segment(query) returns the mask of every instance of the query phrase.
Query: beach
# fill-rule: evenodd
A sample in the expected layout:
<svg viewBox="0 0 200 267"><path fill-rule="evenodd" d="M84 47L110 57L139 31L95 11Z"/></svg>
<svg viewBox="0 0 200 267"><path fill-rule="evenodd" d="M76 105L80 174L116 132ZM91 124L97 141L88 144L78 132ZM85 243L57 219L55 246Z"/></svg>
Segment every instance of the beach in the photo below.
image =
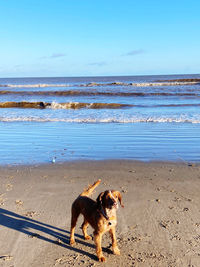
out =
<svg viewBox="0 0 200 267"><path fill-rule="evenodd" d="M40 78L0 78L0 92L1 96L0 111L0 227L0 266L7 267L46 266L118 266L171 267L200 266L200 221L199 217L200 207L199 195L200 177L199 153L200 149L200 111L200 75L171 75L153 76L80 77ZM122 194L124 208L119 207L118 214L117 237L121 255L112 255L109 233L103 236L103 253L107 260L105 264L99 263L96 254L94 241L84 241L80 227L83 221L80 216L76 229L76 246L70 247L69 242L71 215L71 204L84 189L98 179L103 180L92 196L95 200L100 192L110 189L119 190ZM90 226L88 234L92 235L93 231Z"/></svg>
<svg viewBox="0 0 200 267"><path fill-rule="evenodd" d="M183 162L146 162L122 160L107 160L105 161L73 161L60 164L49 164L6 166L0 168L0 254L0 266L13 266L17 267L36 266L144 266L162 267L169 266L200 266L200 260L200 200L199 192L200 182L200 165ZM111 241L108 234L104 235L102 245L107 262L102 264L97 259L93 240L84 241L81 229L82 217L79 218L75 233L76 245L72 247L69 244L69 240L71 204L84 188L99 178L102 180L91 198L96 199L99 193L108 189L119 190L122 194L123 202L125 207L118 210L118 219L117 232L118 244L121 252L121 256L113 255L110 247ZM88 233L92 235L92 228L88 227Z"/></svg>
<svg viewBox="0 0 200 267"><path fill-rule="evenodd" d="M59 1L12 1L2 1L0 21L1 28L0 71L0 267L101 267L200 267L200 63L199 36L196 31L200 27L199 10L200 2L184 1L144 1ZM74 241L74 225L79 213L82 213L77 222ZM93 190L92 199L85 198ZM94 227L89 226L86 234L88 222Z"/></svg>

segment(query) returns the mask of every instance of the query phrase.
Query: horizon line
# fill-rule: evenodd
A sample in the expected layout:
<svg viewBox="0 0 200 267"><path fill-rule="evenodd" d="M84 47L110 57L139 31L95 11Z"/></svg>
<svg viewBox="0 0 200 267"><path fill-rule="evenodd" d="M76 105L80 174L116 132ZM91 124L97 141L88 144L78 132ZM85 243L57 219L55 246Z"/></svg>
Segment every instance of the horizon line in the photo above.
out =
<svg viewBox="0 0 200 267"><path fill-rule="evenodd" d="M30 76L12 77L0 77L0 79L12 79L33 78L90 78L107 77L133 77L150 76L167 76L188 75L200 75L200 73L191 73L193 74L185 73L178 73L174 74L144 74L126 75L98 75L90 76L85 75L81 76Z"/></svg>

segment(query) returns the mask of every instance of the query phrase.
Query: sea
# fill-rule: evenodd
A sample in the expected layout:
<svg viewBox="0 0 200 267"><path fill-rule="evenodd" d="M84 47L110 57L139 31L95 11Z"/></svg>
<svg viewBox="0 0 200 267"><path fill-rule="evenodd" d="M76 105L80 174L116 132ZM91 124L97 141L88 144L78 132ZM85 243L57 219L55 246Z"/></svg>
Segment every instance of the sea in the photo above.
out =
<svg viewBox="0 0 200 267"><path fill-rule="evenodd" d="M77 160L96 160L117 159L147 161L180 161L185 163L200 162L200 74L190 75L128 76L96 77L83 77L13 78L0 78L0 165L26 165L51 163L51 164Z"/></svg>

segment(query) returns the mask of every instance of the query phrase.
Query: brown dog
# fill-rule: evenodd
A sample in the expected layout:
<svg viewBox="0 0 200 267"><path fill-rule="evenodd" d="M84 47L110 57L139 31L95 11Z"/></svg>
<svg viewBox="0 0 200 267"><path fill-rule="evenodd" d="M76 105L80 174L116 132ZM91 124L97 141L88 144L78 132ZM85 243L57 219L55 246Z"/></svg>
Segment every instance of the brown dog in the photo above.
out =
<svg viewBox="0 0 200 267"><path fill-rule="evenodd" d="M82 225L82 229L84 237L87 241L92 238L87 234L87 228L89 223L94 229L94 239L96 247L96 251L99 261L103 262L106 260L102 252L101 244L102 236L105 232L109 231L112 241L112 249L114 254L120 255L120 251L118 247L115 232L115 227L117 223L116 212L118 205L118 199L123 208L122 202L122 198L120 192L112 190L108 190L99 194L96 201L95 201L88 197L94 190L99 184L101 181L100 179L91 185L79 195L72 205L71 229L70 236L70 243L72 246L75 242L74 235L76 223L79 216L81 213L84 217L84 221Z"/></svg>

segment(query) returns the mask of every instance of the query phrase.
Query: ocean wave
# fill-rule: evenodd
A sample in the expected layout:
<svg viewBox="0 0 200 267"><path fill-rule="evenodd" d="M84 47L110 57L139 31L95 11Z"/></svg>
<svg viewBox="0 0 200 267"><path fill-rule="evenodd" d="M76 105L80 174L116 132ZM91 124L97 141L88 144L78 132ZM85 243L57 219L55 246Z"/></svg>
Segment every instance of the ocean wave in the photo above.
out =
<svg viewBox="0 0 200 267"><path fill-rule="evenodd" d="M188 103L174 104L168 104L142 105L137 105L110 103L81 103L77 102L61 103L53 102L50 104L49 102L47 105L48 108L57 109L70 109L89 108L95 109L108 108L122 108L126 107L145 108L153 108L172 107L199 107L200 105L200 103L186 104Z"/></svg>
<svg viewBox="0 0 200 267"><path fill-rule="evenodd" d="M43 123L48 122L54 122L75 123L120 123L124 124L129 123L187 123L200 124L200 118L193 118L179 117L175 118L171 117L142 117L122 118L111 117L109 118L58 118L47 118L32 116L28 117L24 116L18 116L14 117L0 117L0 121L3 122L39 122Z"/></svg>
<svg viewBox="0 0 200 267"><path fill-rule="evenodd" d="M134 97L163 96L175 97L177 96L196 97L200 97L200 93L176 92L172 93L168 92L116 92L96 91L92 91L74 90L54 91L18 91L0 90L0 95L12 95L33 96L107 96L111 96Z"/></svg>
<svg viewBox="0 0 200 267"><path fill-rule="evenodd" d="M34 109L39 108L43 108L47 107L48 103L40 102L28 102L24 101L20 102L15 102L11 101L13 102L1 102L0 104L0 108L36 108Z"/></svg>
<svg viewBox="0 0 200 267"><path fill-rule="evenodd" d="M114 86L124 86L143 87L163 86L168 86L187 85L191 85L200 84L200 79L185 79L181 80L171 80L173 81L168 80L164 81L148 82L138 82L140 83L132 82L127 83L125 82L119 82L103 83L99 83L93 82L82 84L48 84L44 83L30 84L0 84L0 87L15 88L37 88L56 87L95 87Z"/></svg>
<svg viewBox="0 0 200 267"><path fill-rule="evenodd" d="M79 109L83 108L94 109L105 109L103 108L112 109L128 107L132 107L132 105L123 104L115 103L86 103L76 102L62 103L58 103L54 102L47 106L50 108L55 109Z"/></svg>
<svg viewBox="0 0 200 267"><path fill-rule="evenodd" d="M200 79L198 78L184 78L182 79L177 79L163 80L158 80L155 82L186 82L184 83L191 82L195 83L193 82L200 83Z"/></svg>
<svg viewBox="0 0 200 267"><path fill-rule="evenodd" d="M1 84L0 87L16 88L39 88L54 87L67 87L71 85L67 84L43 84L40 83L36 84Z"/></svg>
<svg viewBox="0 0 200 267"><path fill-rule="evenodd" d="M21 108L28 109L26 108L33 109L43 109L47 108L52 109L81 109L85 108L90 109L116 109L132 107L139 108L150 108L175 107L199 107L200 103L194 103L190 104L186 103L174 104L166 104L146 105L134 105L130 104L110 103L94 103L74 102L60 103L54 102L50 103L46 102L32 102L23 101L19 102L0 102L0 108Z"/></svg>
<svg viewBox="0 0 200 267"><path fill-rule="evenodd" d="M123 104L115 103L89 103L75 102L61 103L51 102L53 103L39 102L32 102L23 101L19 102L1 102L0 104L0 108L27 108L42 109L46 108L59 109L80 109L84 108L93 109L114 109L118 108L131 107L132 105Z"/></svg>
<svg viewBox="0 0 200 267"><path fill-rule="evenodd" d="M191 79L187 81L167 81L158 82L160 81L152 82L141 82L137 83L133 82L128 83L122 82L103 83L90 83L78 85L81 86L88 87L105 86L127 86L144 87L161 86L171 86L184 85L188 85L199 84L200 82L195 80Z"/></svg>

